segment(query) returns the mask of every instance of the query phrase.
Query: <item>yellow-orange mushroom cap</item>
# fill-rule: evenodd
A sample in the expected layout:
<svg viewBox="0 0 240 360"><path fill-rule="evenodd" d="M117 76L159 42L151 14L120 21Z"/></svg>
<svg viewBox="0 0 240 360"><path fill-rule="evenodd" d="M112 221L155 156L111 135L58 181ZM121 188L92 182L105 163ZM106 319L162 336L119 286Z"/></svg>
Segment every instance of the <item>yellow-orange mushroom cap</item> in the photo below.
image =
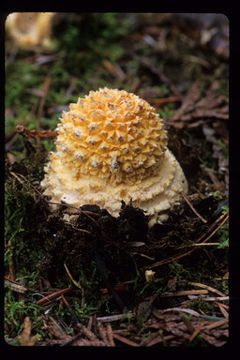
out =
<svg viewBox="0 0 240 360"><path fill-rule="evenodd" d="M12 37L18 46L28 48L40 45L48 47L50 44L50 37L52 25L52 19L55 14L54 12L13 12L8 15L6 19L6 28L9 33Z"/></svg>
<svg viewBox="0 0 240 360"><path fill-rule="evenodd" d="M162 120L151 105L142 99L135 95L122 90L103 88L96 91L90 91L89 95L84 98L79 98L77 103L71 104L69 112L63 112L61 120L57 127L56 151L49 154L49 162L45 168L46 174L41 184L45 189L44 194L48 196L55 202L64 202L75 207L87 204L96 204L108 210L113 216L117 216L121 208L121 200L128 203L132 200L132 205L143 209L151 218L151 224L164 219L164 212L181 199L181 192L186 193L188 185L180 165L167 147L167 134Z"/></svg>

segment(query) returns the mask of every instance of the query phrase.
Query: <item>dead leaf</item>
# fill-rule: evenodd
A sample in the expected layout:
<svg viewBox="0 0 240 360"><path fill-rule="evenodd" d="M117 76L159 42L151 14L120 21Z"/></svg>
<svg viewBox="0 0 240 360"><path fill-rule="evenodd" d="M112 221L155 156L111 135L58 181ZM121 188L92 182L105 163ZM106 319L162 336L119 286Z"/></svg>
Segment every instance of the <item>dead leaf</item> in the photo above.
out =
<svg viewBox="0 0 240 360"><path fill-rule="evenodd" d="M177 128L190 127L195 127L201 125L204 121L204 123L209 122L209 119L215 119L226 120L229 118L228 111L228 100L226 96L220 95L217 92L220 85L219 81L215 81L207 92L205 97L201 98L200 86L200 82L196 80L193 84L184 99L181 106L172 117L168 118L167 121Z"/></svg>

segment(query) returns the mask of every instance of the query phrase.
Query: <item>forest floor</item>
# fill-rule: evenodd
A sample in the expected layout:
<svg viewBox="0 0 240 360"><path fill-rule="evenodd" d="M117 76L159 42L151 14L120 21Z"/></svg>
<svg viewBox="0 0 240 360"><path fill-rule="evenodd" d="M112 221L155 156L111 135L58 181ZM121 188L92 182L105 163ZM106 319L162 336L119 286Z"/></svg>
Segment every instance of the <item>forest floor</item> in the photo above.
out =
<svg viewBox="0 0 240 360"><path fill-rule="evenodd" d="M6 35L5 153L5 232L4 253L5 267L4 326L5 340L9 345L24 346L65 346L174 347L218 347L226 344L228 337L229 298L228 285L229 266L228 262L229 236L228 188L229 184L228 157L229 50L228 21L224 16L212 14L143 14L97 13L86 14L65 13L56 15L53 27L50 46L46 48L23 49L14 44L10 36ZM62 220L61 209L51 214L48 205L48 199L42 195L41 183L48 152L54 150L54 131L63 110L67 110L70 103L103 86L129 91L149 102L159 113L168 131L168 146L180 163L189 182L189 192L182 200L182 204L171 208L167 222L148 228L148 217L139 209L123 203L121 214L116 218L96 206L85 205L80 209L76 228ZM148 282L146 270L152 270L152 278Z"/></svg>

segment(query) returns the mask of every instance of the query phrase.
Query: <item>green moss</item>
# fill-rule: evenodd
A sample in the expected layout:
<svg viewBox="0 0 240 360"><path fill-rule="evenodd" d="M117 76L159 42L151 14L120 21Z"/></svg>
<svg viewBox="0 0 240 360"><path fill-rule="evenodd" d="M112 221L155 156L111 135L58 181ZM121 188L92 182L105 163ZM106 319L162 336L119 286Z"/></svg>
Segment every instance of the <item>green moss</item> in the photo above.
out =
<svg viewBox="0 0 240 360"><path fill-rule="evenodd" d="M6 339L11 333L11 337L15 337L20 335L23 330L23 322L25 317L29 315L32 325L32 333L38 333L38 338L45 337L44 332L42 328L42 320L41 320L43 308L33 302L32 298L25 296L24 299L19 300L18 295L10 289L6 291L4 299L4 305L5 321L7 325L8 329L8 334L6 334Z"/></svg>
<svg viewBox="0 0 240 360"><path fill-rule="evenodd" d="M192 279L192 275L189 270L188 270L181 264L177 262L172 262L174 263L169 264L169 269L170 271L169 276L172 277L176 277L178 281L181 280L190 280Z"/></svg>
<svg viewBox="0 0 240 360"><path fill-rule="evenodd" d="M220 242L220 246L219 244L218 247L220 249L228 248L229 246L229 218L221 227L218 232L218 236L219 236L218 242ZM229 210L228 206L223 206L222 208L224 212L230 211Z"/></svg>
<svg viewBox="0 0 240 360"><path fill-rule="evenodd" d="M153 65L162 67L164 74L185 95L197 77L201 83L201 92L203 97L213 80L220 80L219 93L228 96L228 83L226 65L216 66L213 58L205 59L214 65L214 70L209 70L196 61L198 57L205 58L206 54L196 47L196 41L174 29L168 33L166 39L167 51L160 57L157 35L151 35L156 41L156 46L150 46L142 39L129 41L129 34L144 35L148 26L153 26L155 14L103 13L90 13L88 14L69 14L56 27L50 52L19 50L12 61L6 60L6 113L5 130L7 135L18 124L23 123L29 129L35 129L38 122L38 107L31 113L40 98L29 92L34 89L42 90L45 79L50 75L51 81L45 101L40 123L40 130L55 129L62 111L61 107L77 101L78 96L84 97L90 90L96 90L100 87L121 88L132 92L136 82L144 76L148 80L141 85L138 93L140 97L150 87L158 97L172 96L171 91L157 76L128 54L128 46L133 44L133 49L138 55L148 57ZM7 167L5 187L5 264L7 274L10 266L14 261L17 282L24 280L29 292L21 295L7 289L5 298L6 338L13 339L22 333L24 316L30 316L33 332L42 340L49 336L43 326L42 315L47 308L51 316L58 318L61 309L61 319L68 324L74 323L72 313L67 307L59 308L59 301L47 307L40 307L36 303L39 298L33 294L39 287L39 276L37 264L47 255L41 246L41 240L52 241L51 232L54 226L49 231L48 213L38 197L28 182L19 182L10 172L19 173L21 169L31 184L37 187L43 176L44 157L36 147L31 153L21 148L26 142L20 135L14 146L19 146L21 150L9 149L16 158L15 166ZM163 295L169 292L168 280L176 277L178 286L184 288L188 281L197 281L207 284L211 283L215 269L214 264L209 265L209 259L201 249L196 256L192 255L172 264L158 268L155 275L157 282L146 282L141 267L141 257L136 257L134 274L126 274L126 279L132 280L135 276L135 283L129 285L129 292L120 296L125 296L131 312L144 298L150 297L158 292ZM102 294L100 289L105 286L93 260L86 268L76 265L71 270L71 264L67 264L70 271L74 272L74 278L84 289L84 298L80 297L82 292L75 287L63 269L61 276L53 281L57 289L72 287L66 298L80 322L87 324L90 316L97 314L112 314L119 311L110 293ZM221 268L226 265L222 259L226 254L228 246L228 221L218 232L215 239L222 245L207 250L213 251L217 261L221 258ZM212 158L212 150L200 134L199 152L204 166L218 170L218 160ZM119 64L127 76L123 81L109 72L104 66L103 60L109 60L113 66ZM190 308L212 314L213 305L199 298L190 302ZM161 106L160 116L165 119L172 116L179 107L178 102ZM183 129L183 139L193 146L199 142L196 129ZM169 237L169 243L157 253L156 260L170 256L170 244L175 242ZM151 335L149 329L143 325L138 334L143 335L142 344L147 343ZM55 150L54 139L40 140L47 151ZM167 307L179 305L179 298L162 298L160 302L167 301ZM55 54L57 59L44 63L38 63L39 56L46 56ZM228 288L227 281L211 285L227 294ZM228 147L220 141L223 154L228 160ZM223 199L222 192L214 192L214 197L219 200ZM201 339L200 335L193 341L193 346L197 345ZM159 31L167 25L160 22L157 24ZM17 340L11 340L11 345L19 345ZM209 271L203 272L203 267ZM69 330L71 334L75 331ZM117 326L117 322L112 325Z"/></svg>
<svg viewBox="0 0 240 360"><path fill-rule="evenodd" d="M229 146L226 144L220 139L219 138L218 143L222 150L222 152L226 160L230 159L229 158Z"/></svg>
<svg viewBox="0 0 240 360"><path fill-rule="evenodd" d="M20 58L11 63L6 61L6 75L5 92L6 90L5 104L6 108L11 107L16 107L19 115L18 114L19 118L23 111L30 111L36 100L36 97L26 92L26 89L35 88L41 88L44 80L44 74L41 68L36 64L27 64L24 60Z"/></svg>
<svg viewBox="0 0 240 360"><path fill-rule="evenodd" d="M96 304L92 302L87 304L88 303L86 303L82 305L75 299L73 301L73 308L76 315L79 319L80 322L84 322L85 323L89 318L91 316L97 313L99 309L97 308Z"/></svg>
<svg viewBox="0 0 240 360"><path fill-rule="evenodd" d="M223 76L220 80L220 87L218 91L221 95L223 95L227 97L229 96L229 79L224 77Z"/></svg>
<svg viewBox="0 0 240 360"><path fill-rule="evenodd" d="M190 300L189 304L189 308L191 308L191 309L201 313L202 310L206 315L212 315L212 310L213 310L211 302L205 301L204 300L201 296L198 296L196 299Z"/></svg>
<svg viewBox="0 0 240 360"><path fill-rule="evenodd" d="M175 104L171 103L170 104L164 105L160 111L159 110L160 117L164 119L173 116L176 111Z"/></svg>

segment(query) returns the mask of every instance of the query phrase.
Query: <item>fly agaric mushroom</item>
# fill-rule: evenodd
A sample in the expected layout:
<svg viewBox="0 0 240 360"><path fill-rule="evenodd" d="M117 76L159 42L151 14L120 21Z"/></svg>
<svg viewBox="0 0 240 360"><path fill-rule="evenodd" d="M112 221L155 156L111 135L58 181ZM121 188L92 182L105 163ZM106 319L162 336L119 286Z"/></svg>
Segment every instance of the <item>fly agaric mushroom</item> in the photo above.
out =
<svg viewBox="0 0 240 360"><path fill-rule="evenodd" d="M15 41L19 46L28 47L34 46L38 45L49 46L50 42L50 35L52 24L51 22L53 17L56 14L53 12L15 12L8 15L6 21L6 28Z"/></svg>
<svg viewBox="0 0 240 360"><path fill-rule="evenodd" d="M166 212L170 207L181 199L181 194L187 192L188 184L183 172L177 160L167 147L167 134L162 120L152 107L144 100L133 94L123 90L109 89L105 87L95 91L90 91L89 95L78 99L77 103L70 104L70 111L63 112L61 120L57 127L56 151L49 154L50 159L45 168L46 174L41 184L45 189L44 194L50 197L53 202L63 202L74 207L79 207L85 204L95 204L107 210L113 216L118 216L122 200L144 210L150 217L150 226L167 218ZM57 205L51 205L54 210Z"/></svg>

